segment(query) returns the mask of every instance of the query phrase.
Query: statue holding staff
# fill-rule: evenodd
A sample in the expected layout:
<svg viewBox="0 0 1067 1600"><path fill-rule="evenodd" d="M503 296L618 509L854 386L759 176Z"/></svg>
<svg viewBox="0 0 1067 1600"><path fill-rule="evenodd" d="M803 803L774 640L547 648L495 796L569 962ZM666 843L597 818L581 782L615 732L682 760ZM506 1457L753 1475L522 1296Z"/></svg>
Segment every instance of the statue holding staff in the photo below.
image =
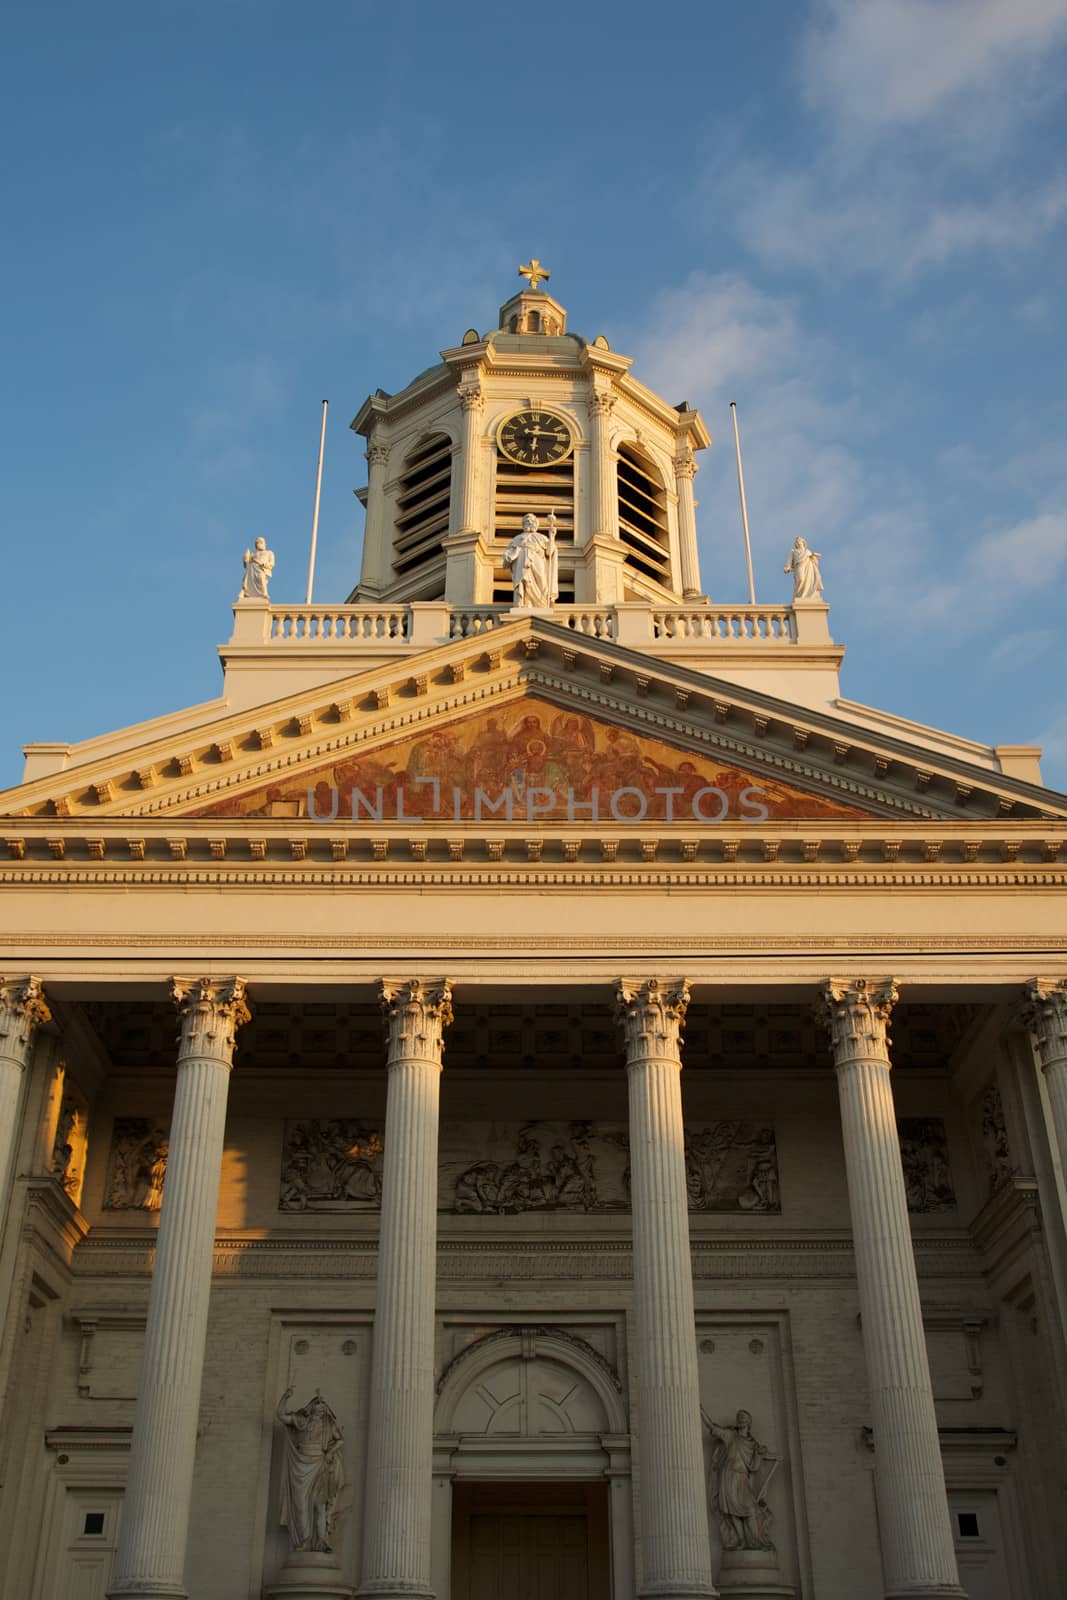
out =
<svg viewBox="0 0 1067 1600"><path fill-rule="evenodd" d="M718 1425L705 1416L705 1421L714 1442L711 1463L715 1478L715 1495L724 1550L775 1550L769 1535L771 1513L764 1496L770 1474L758 1483L761 1466L771 1453L751 1435L752 1417L746 1409L739 1409L733 1425Z"/></svg>
<svg viewBox="0 0 1067 1600"><path fill-rule="evenodd" d="M554 604L558 597L559 589L558 577L557 524L554 511L550 511L547 518L548 534L539 531L536 515L530 513L524 514L521 530L509 544L504 557L506 564L511 568L514 590L514 603L517 608L546 608Z"/></svg>

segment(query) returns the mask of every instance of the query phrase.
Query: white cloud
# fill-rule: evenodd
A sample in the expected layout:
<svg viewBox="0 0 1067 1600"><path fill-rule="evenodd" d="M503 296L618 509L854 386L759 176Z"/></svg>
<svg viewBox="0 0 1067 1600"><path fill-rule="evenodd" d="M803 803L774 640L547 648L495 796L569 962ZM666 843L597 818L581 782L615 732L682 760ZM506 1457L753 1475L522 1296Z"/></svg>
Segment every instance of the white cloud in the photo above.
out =
<svg viewBox="0 0 1067 1600"><path fill-rule="evenodd" d="M1018 75L1041 63L1051 49L1067 35L1067 0L826 0L805 39L801 56L801 83L810 105L826 110L856 131L915 125L954 108L962 98L986 92L1002 106Z"/></svg>
<svg viewBox="0 0 1067 1600"><path fill-rule="evenodd" d="M937 620L961 632L972 632L992 616L1004 616L1010 607L1027 596L1047 590L1067 569L1067 511L1046 511L1008 527L985 534L973 543L961 563L955 578L931 586L913 602L915 616L930 621Z"/></svg>

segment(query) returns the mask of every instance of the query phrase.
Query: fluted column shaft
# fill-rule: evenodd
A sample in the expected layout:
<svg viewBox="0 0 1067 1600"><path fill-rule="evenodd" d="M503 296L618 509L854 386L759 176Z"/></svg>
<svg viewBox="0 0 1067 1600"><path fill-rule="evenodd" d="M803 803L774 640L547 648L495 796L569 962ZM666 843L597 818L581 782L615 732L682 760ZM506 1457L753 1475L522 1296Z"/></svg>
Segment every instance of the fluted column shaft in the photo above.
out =
<svg viewBox="0 0 1067 1600"><path fill-rule="evenodd" d="M887 1600L962 1596L952 1536L925 1339L890 1076L888 1021L897 993L892 980L874 984L859 980L828 983L823 994L823 1015L830 1033L838 1082L855 1259L874 1434L875 1476Z"/></svg>
<svg viewBox="0 0 1067 1600"><path fill-rule="evenodd" d="M685 983L664 985L651 981L617 985L618 1014L624 1030L627 1056L635 1314L634 1367L640 1449L639 1525L642 1555L641 1596L678 1600L716 1595L711 1572L696 1343L680 1082L682 1026L689 992Z"/></svg>
<svg viewBox="0 0 1067 1600"><path fill-rule="evenodd" d="M433 1448L434 1360L439 1094L444 1029L452 1019L448 983L384 982L381 991L388 1041L388 1082L376 1305L374 1322L366 1504L361 1595L385 1597L431 1596L430 1555Z"/></svg>
<svg viewBox="0 0 1067 1600"><path fill-rule="evenodd" d="M700 593L694 489L694 480L697 469L691 450L675 458L675 474L677 494L680 572L683 592L686 597L697 597Z"/></svg>
<svg viewBox="0 0 1067 1600"><path fill-rule="evenodd" d="M26 1066L32 1053L35 1034L39 1025L51 1019L39 978L31 977L18 981L0 980L0 1229L6 1212L15 1160L19 1118L19 1108Z"/></svg>
<svg viewBox="0 0 1067 1600"><path fill-rule="evenodd" d="M458 532L480 531L484 518L479 518L478 491L480 476L480 448L479 425L485 406L485 397L476 374L465 375L457 390L461 405L463 425L460 491Z"/></svg>
<svg viewBox="0 0 1067 1600"><path fill-rule="evenodd" d="M1063 1169L1067 1173L1067 979L1035 979L1027 987L1027 1004L1024 1017L1036 1041L1038 1056L1047 1086L1059 1156Z"/></svg>
<svg viewBox="0 0 1067 1600"><path fill-rule="evenodd" d="M158 1600L162 1597L185 1597L184 1574L228 1089L237 1029L249 1017L241 980L224 983L174 981L173 994L181 1018L174 1106L146 1329L143 1367L134 1419L127 1490L114 1576L108 1594L125 1600Z"/></svg>

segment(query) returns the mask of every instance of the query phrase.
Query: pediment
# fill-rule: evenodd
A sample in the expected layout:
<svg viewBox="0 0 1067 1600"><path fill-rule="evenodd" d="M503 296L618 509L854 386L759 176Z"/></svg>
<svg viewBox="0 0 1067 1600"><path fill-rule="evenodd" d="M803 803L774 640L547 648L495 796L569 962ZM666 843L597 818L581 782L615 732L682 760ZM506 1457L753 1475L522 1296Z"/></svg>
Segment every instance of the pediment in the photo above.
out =
<svg viewBox="0 0 1067 1600"><path fill-rule="evenodd" d="M862 817L868 813L853 805L643 733L621 724L530 694L499 708L492 706L455 719L442 720L367 751L359 744L269 783L244 788L222 800L185 812L190 817L304 817L318 821L438 821L610 822L669 821L695 823Z"/></svg>
<svg viewBox="0 0 1067 1600"><path fill-rule="evenodd" d="M600 820L717 822L883 818L897 821L1065 818L1064 797L895 740L835 718L561 626L536 615L361 671L339 661L338 679L261 706L152 739L143 728L107 738L107 754L0 794L0 815L32 819L307 818L333 810L350 823L356 794L357 820L394 817L403 790L402 820L507 821L508 792L514 821L589 823L596 789Z"/></svg>

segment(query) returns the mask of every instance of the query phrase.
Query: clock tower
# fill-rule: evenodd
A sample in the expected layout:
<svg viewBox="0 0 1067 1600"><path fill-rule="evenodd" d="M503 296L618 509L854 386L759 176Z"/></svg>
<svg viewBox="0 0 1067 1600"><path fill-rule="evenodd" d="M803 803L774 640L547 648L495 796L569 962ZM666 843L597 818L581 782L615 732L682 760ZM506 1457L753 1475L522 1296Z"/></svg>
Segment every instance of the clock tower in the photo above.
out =
<svg viewBox="0 0 1067 1600"><path fill-rule="evenodd" d="M474 328L395 396L378 390L364 402L351 426L367 440L368 485L358 493L367 513L361 577L353 601L446 600L454 605L485 605L510 601L513 587L503 555L527 514L557 519L560 603L612 605L628 601L660 603L701 598L693 491L695 453L712 442L698 411L664 401L631 375L632 359L612 351L602 334L591 341L568 331L566 309L539 285L549 274L535 258L519 271L530 283L500 308L498 326L482 335Z"/></svg>

